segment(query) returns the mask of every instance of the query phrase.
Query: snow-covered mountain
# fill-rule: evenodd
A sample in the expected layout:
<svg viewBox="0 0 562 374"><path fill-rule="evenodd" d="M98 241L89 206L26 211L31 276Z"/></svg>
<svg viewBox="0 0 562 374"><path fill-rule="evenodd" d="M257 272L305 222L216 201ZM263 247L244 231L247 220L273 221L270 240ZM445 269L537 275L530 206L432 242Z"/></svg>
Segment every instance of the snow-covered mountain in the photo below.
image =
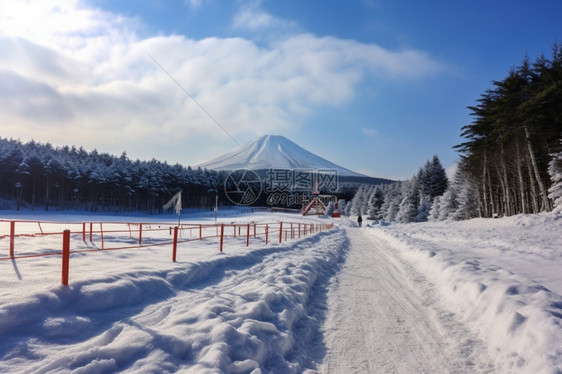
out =
<svg viewBox="0 0 562 374"><path fill-rule="evenodd" d="M233 170L245 168L254 170L273 169L312 169L319 170L324 169L337 170L339 176L365 177L366 176L335 164L306 150L285 137L278 135L265 135L255 139L238 149L215 158L209 161L194 166L214 170Z"/></svg>

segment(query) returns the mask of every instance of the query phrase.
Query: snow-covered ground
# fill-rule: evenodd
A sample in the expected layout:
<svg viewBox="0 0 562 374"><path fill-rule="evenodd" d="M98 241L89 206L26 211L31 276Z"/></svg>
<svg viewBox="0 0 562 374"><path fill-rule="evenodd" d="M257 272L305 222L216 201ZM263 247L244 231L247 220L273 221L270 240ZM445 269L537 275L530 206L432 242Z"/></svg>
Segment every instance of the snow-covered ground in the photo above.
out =
<svg viewBox="0 0 562 374"><path fill-rule="evenodd" d="M337 220L334 229L280 243L253 238L249 248L239 239L225 238L225 251L220 254L216 240L192 241L178 245L178 262L172 263L170 245L123 250L72 254L70 265L70 286L60 286L60 256L0 260L0 372L35 373L185 372L190 373L324 372L329 373L493 372L562 373L562 217L550 214L490 220L393 225L372 225L359 229L345 219ZM0 212L0 219L32 219L72 222L93 221L154 222L156 217L164 225L176 223L173 216L90 216ZM311 218L295 215L231 211L219 216L219 222L310 222ZM17 237L16 251L36 252L60 248L60 237ZM213 222L209 212L186 214L182 222ZM0 239L1 257L8 253L8 238ZM73 236L71 247L80 245L80 238Z"/></svg>
<svg viewBox="0 0 562 374"><path fill-rule="evenodd" d="M394 248L404 260L413 265L437 291L440 305L454 314L456 319L465 325L485 342L496 372L562 373L562 216L553 214L522 215L494 220L486 219L475 219L467 221L381 226L373 225L369 232L373 241L385 241L388 248Z"/></svg>

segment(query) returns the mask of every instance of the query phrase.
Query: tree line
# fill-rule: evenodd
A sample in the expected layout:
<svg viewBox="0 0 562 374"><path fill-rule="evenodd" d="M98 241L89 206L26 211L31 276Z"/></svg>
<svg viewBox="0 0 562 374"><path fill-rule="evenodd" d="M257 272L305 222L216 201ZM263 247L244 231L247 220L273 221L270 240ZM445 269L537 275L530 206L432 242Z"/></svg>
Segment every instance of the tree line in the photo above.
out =
<svg viewBox="0 0 562 374"><path fill-rule="evenodd" d="M562 47L554 44L551 59L541 56L531 63L527 56L520 66L512 69L503 80L493 82L492 87L482 94L475 105L469 107L474 120L462 128L462 136L467 140L455 147L461 154L460 167L474 188L478 202L478 214L483 217L506 216L523 213L537 213L543 211L550 211L553 207L553 202L549 196L549 189L552 183L548 170L552 155L560 151L560 139L562 132Z"/></svg>
<svg viewBox="0 0 562 374"><path fill-rule="evenodd" d="M372 220L383 220L387 222L396 222L403 223L427 221L434 206L437 208L440 197L447 193L451 188L448 178L439 158L435 155L432 159L427 161L411 179L389 184L361 185L351 200L339 199L338 207L341 214L349 216L360 215ZM448 210L445 214L446 205L442 205L442 217L454 213Z"/></svg>
<svg viewBox="0 0 562 374"><path fill-rule="evenodd" d="M178 164L172 165L153 159L149 161L130 160L124 151L119 157L94 150L90 152L74 146L53 147L50 143L26 142L0 137L0 209L19 209L23 207L31 209L54 210L64 210L69 209L90 211L119 212L145 211L151 213L162 212L162 207L173 195L182 190L182 207L214 208L217 196L220 206L234 205L237 201L229 199L225 191L235 191L239 188L252 188L252 195L257 197L251 205L299 209L302 205L298 199L274 201L268 199L269 193L263 186L267 185L266 174L262 175L262 187L251 185L236 186L233 178L228 178L230 172L187 167ZM351 200L361 183L353 182L343 182L338 184L337 195ZM288 195L294 192L291 188L285 191Z"/></svg>
<svg viewBox="0 0 562 374"><path fill-rule="evenodd" d="M342 199L338 201L339 212L345 216L363 216L370 220L403 223L431 221L464 220L483 216L481 202L478 198L477 185L471 181L463 168L458 168L450 181L436 156L431 161L427 161L425 165L410 179L389 184L378 184L374 185L364 184L358 186L356 192L350 200ZM562 150L553 154L548 166L548 172L550 184L548 191L548 198L555 212L562 213ZM562 148L562 139L559 144Z"/></svg>
<svg viewBox="0 0 562 374"><path fill-rule="evenodd" d="M454 147L461 156L454 177L449 181L436 156L425 164L411 179L389 185L361 186L350 201L340 201L340 211L345 215L363 215L370 219L405 223L410 222L469 219L476 217L496 217L555 210L562 213L562 47L554 44L551 59L541 56L531 63L526 56L520 67L512 68L503 80L492 82L492 87L482 94L475 105L468 107L474 120L460 130L465 141Z"/></svg>
<svg viewBox="0 0 562 374"><path fill-rule="evenodd" d="M53 209L79 209L93 211L141 211L155 212L160 211L169 198L181 189L184 191L182 201L184 206L191 207L214 206L216 194L223 195L222 184L226 173L197 168L185 167L179 164L172 165L152 159L151 161L130 160L125 153L118 157L95 150L89 152L81 148L67 146L56 148L49 144L43 144L32 141L24 143L18 140L0 138L0 196L3 200L4 208L13 208L13 204L30 208Z"/></svg>

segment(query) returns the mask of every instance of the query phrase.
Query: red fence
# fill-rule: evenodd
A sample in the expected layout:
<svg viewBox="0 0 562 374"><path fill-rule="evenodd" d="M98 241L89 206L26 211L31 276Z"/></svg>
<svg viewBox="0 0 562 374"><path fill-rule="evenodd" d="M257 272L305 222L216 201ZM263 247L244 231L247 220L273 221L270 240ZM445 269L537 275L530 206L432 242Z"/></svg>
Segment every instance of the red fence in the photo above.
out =
<svg viewBox="0 0 562 374"><path fill-rule="evenodd" d="M259 238L264 241L266 245L272 242L280 243L292 239L297 239L315 232L333 228L333 224L307 223L298 222L207 224L183 224L177 225L161 223L88 222L76 223L70 223L43 221L16 221L0 220L0 261L46 256L62 256L62 284L68 285L68 279L69 257L71 253L78 253L113 250L121 250L157 246L172 246L172 261L176 262L178 244L197 240L217 239L219 250L224 251L224 238L232 238L244 241L247 247L251 241ZM59 234L62 238L62 245L58 248L43 248L39 250L26 250L16 251L16 239L20 238L53 236ZM81 244L70 250L70 242L71 235ZM2 244L5 240L9 241L8 252L7 256L3 254ZM60 229L61 225L67 228L62 233Z"/></svg>

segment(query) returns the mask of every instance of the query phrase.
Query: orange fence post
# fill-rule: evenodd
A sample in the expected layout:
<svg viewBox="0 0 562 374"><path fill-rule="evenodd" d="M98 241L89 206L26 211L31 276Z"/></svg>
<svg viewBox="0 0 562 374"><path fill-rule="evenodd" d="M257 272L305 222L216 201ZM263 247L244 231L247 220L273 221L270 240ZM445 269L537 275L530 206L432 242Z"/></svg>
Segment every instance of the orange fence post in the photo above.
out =
<svg viewBox="0 0 562 374"><path fill-rule="evenodd" d="M90 226L89 239L92 244L93 242L93 224L94 223L90 222Z"/></svg>
<svg viewBox="0 0 562 374"><path fill-rule="evenodd" d="M301 225L299 222L298 227L298 237L300 240L301 236Z"/></svg>
<svg viewBox="0 0 562 374"><path fill-rule="evenodd" d="M86 224L87 223L83 222L82 227L82 238L83 242L86 242Z"/></svg>
<svg viewBox="0 0 562 374"><path fill-rule="evenodd" d="M176 262L177 246L178 228L179 227L175 226L174 229L173 247L173 254L172 258L173 262Z"/></svg>
<svg viewBox="0 0 562 374"><path fill-rule="evenodd" d="M199 240L202 240L202 226L200 223L199 228Z"/></svg>
<svg viewBox="0 0 562 374"><path fill-rule="evenodd" d="M142 245L142 223L139 223L139 246Z"/></svg>
<svg viewBox="0 0 562 374"><path fill-rule="evenodd" d="M253 233L254 239L257 238L257 232L256 228L257 228L255 223L254 222L253 229L254 230Z"/></svg>
<svg viewBox="0 0 562 374"><path fill-rule="evenodd" d="M267 246L268 242L268 226L266 223L265 230L265 243Z"/></svg>
<svg viewBox="0 0 562 374"><path fill-rule="evenodd" d="M69 273L69 265L70 243L70 230L64 230L63 235L62 261L62 284L68 287Z"/></svg>
<svg viewBox="0 0 562 374"><path fill-rule="evenodd" d="M10 242L9 246L10 256L12 259L14 256L15 237L15 221L11 221L10 224Z"/></svg>
<svg viewBox="0 0 562 374"><path fill-rule="evenodd" d="M233 227L233 237L236 238L236 224L234 224Z"/></svg>
<svg viewBox="0 0 562 374"><path fill-rule="evenodd" d="M246 244L247 248L249 246L250 234L250 224L247 224L246 240Z"/></svg>
<svg viewBox="0 0 562 374"><path fill-rule="evenodd" d="M283 233L283 222L280 222L280 226L279 231L280 229L279 239L279 243L283 242L282 241Z"/></svg>
<svg viewBox="0 0 562 374"><path fill-rule="evenodd" d="M220 235L220 252L223 252L223 246L224 230L224 224L221 224Z"/></svg>

